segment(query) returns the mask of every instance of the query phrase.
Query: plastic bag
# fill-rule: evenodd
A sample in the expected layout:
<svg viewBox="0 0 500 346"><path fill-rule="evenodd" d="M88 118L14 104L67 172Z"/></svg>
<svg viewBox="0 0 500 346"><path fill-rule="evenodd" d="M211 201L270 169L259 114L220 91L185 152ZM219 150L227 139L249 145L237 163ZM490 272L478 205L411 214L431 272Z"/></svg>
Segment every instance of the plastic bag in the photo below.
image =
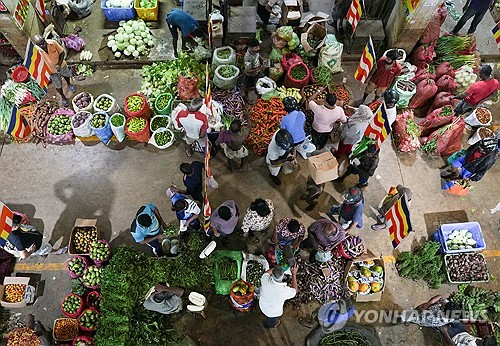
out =
<svg viewBox="0 0 500 346"><path fill-rule="evenodd" d="M264 256L262 255L256 256L258 255L251 254L244 252L243 253L243 261L242 265L241 278L242 280L247 281L246 273L249 261L250 262L256 262L262 265L263 267L264 272L270 269L269 264ZM256 287L260 286L260 282L253 283Z"/></svg>
<svg viewBox="0 0 500 346"><path fill-rule="evenodd" d="M281 64L282 63L275 63L274 65L270 67L269 72L269 76L272 80L277 81L283 76L284 70Z"/></svg>
<svg viewBox="0 0 500 346"><path fill-rule="evenodd" d="M193 99L201 96L197 88L198 82L199 82L198 78L191 79L185 78L181 75L179 75L179 80L177 86L179 98L181 100L191 100Z"/></svg>
<svg viewBox="0 0 500 346"><path fill-rule="evenodd" d="M437 138L437 145L436 154L440 156L448 156L452 154L461 149L461 140L465 126L465 122L460 118L456 117L450 125L443 129L439 129L433 132L429 138Z"/></svg>
<svg viewBox="0 0 500 346"><path fill-rule="evenodd" d="M78 18L79 19L83 18L91 14L93 2L92 0L68 0L68 5L73 12L75 12Z"/></svg>
<svg viewBox="0 0 500 346"><path fill-rule="evenodd" d="M423 106L436 95L438 88L435 83L432 79L423 80L417 84L417 91L409 103L408 107L413 109L422 107Z"/></svg>
<svg viewBox="0 0 500 346"><path fill-rule="evenodd" d="M416 72L415 77L410 80L412 82L417 85L423 80L428 79L430 79L435 80L436 76L435 74L431 74L427 69L421 69Z"/></svg>
<svg viewBox="0 0 500 346"><path fill-rule="evenodd" d="M261 95L262 95L272 91L276 89L276 84L271 78L267 77L263 77L263 78L258 79L256 83L256 90L260 96Z"/></svg>
<svg viewBox="0 0 500 346"><path fill-rule="evenodd" d="M47 125L46 133L47 141L48 143L57 144L67 144L72 143L74 133L73 132L71 128L66 134L58 135L50 134L49 129ZM47 124L49 124L56 115L65 115L71 118L72 118L74 114L73 110L62 108L60 109L56 110L50 118Z"/></svg>
<svg viewBox="0 0 500 346"><path fill-rule="evenodd" d="M343 44L339 42L335 42L330 44L327 44L320 49L319 57L318 62L318 66L325 66L329 68L332 73L343 72L341 61L342 54L343 50Z"/></svg>
<svg viewBox="0 0 500 346"><path fill-rule="evenodd" d="M298 36L294 31L292 39L288 42L288 48L291 50L295 50L300 44L300 40Z"/></svg>
<svg viewBox="0 0 500 346"><path fill-rule="evenodd" d="M66 37L61 38L62 41L67 48L79 52L84 48L86 44L84 40L79 36L74 34L71 34Z"/></svg>
<svg viewBox="0 0 500 346"><path fill-rule="evenodd" d="M438 39L440 35L440 29L447 15L446 6L442 6L435 12L433 17L424 31L419 41L420 45L432 44L436 44Z"/></svg>
<svg viewBox="0 0 500 346"><path fill-rule="evenodd" d="M287 42L291 41L293 38L293 28L290 26L280 26L276 31L278 37L286 41Z"/></svg>
<svg viewBox="0 0 500 346"><path fill-rule="evenodd" d="M150 144L160 149L165 149L169 147L174 143L175 139L173 132L169 129L165 128L160 128L155 131L152 134L148 142ZM170 136L170 140L166 143L161 145L162 144L158 144L156 135L160 134L162 133L166 133Z"/></svg>
<svg viewBox="0 0 500 346"><path fill-rule="evenodd" d="M216 69L214 73L214 77L213 81L214 85L221 89L227 90L230 89L234 88L236 85L237 80L240 73L239 69L236 66L232 65L221 65L216 68ZM228 78L224 77L220 74L221 69L228 69L228 68L232 69L233 73L233 75L232 76Z"/></svg>
<svg viewBox="0 0 500 346"><path fill-rule="evenodd" d="M110 118L110 125L112 132L115 137L119 142L123 142L126 136L125 131L125 125L126 119L124 115L120 113L114 113ZM111 117L112 118L116 116L117 117L121 116L123 121L121 126L114 126L111 121Z"/></svg>
<svg viewBox="0 0 500 346"><path fill-rule="evenodd" d="M273 63L280 62L282 58L283 55L280 49L272 48L270 53L269 56L269 60Z"/></svg>
<svg viewBox="0 0 500 346"><path fill-rule="evenodd" d="M82 137L89 137L93 135L93 132L90 125L90 122L92 115L90 112L84 111L80 111L76 113L75 114L71 122L71 125L73 129L73 134L74 132L75 136ZM87 117L83 124L76 128L75 127L74 125L75 117L80 116L78 115L82 114Z"/></svg>
<svg viewBox="0 0 500 346"><path fill-rule="evenodd" d="M97 112L92 115L91 119L97 114L105 114L106 116L106 122L104 126L105 127L97 128L91 127L93 131L101 141L102 142L106 145L108 144L111 139L113 135L110 124L109 120L110 118L108 114L104 112Z"/></svg>
<svg viewBox="0 0 500 346"><path fill-rule="evenodd" d="M449 194L463 197L467 195L470 189L470 182L466 179L459 179L461 180L456 180L448 182L445 182L442 189L447 193Z"/></svg>
<svg viewBox="0 0 500 346"><path fill-rule="evenodd" d="M233 48L229 46L225 46L217 48L216 48L213 53L212 62L212 68L214 69L220 65L234 65L236 62L236 54ZM220 52L229 51L230 52L228 57L226 58L221 58L218 54L222 53Z"/></svg>
<svg viewBox="0 0 500 346"><path fill-rule="evenodd" d="M449 62L443 62L435 68L435 75L436 75L435 79L438 80L439 80L441 76L446 75L450 75L453 79L455 76L455 72L453 68Z"/></svg>
<svg viewBox="0 0 500 346"><path fill-rule="evenodd" d="M281 63L283 67L284 71L287 71L290 67L296 63L301 62L303 61L301 57L298 55L294 53L290 53L288 54L283 54L283 55L281 59Z"/></svg>
<svg viewBox="0 0 500 346"><path fill-rule="evenodd" d="M468 116L463 120L468 124L468 125L476 127L484 126L488 126L491 124L492 120L492 116L491 112L487 109L482 107L478 107ZM483 122L479 121L477 117L478 111L484 114L485 115L481 117L483 121Z"/></svg>
<svg viewBox="0 0 500 346"><path fill-rule="evenodd" d="M94 101L93 107L96 112L104 112L109 114L113 114L119 111L120 109L118 104L117 103L115 98L110 95L106 94L101 94L101 95L97 97ZM98 105L100 100L105 97L111 100L111 106L107 109L102 109L97 106Z"/></svg>
<svg viewBox="0 0 500 346"><path fill-rule="evenodd" d="M436 54L433 46L423 46L423 45L416 48L415 48L411 55L411 59L410 62L414 65L418 67L427 64L431 63L436 56Z"/></svg>
<svg viewBox="0 0 500 346"><path fill-rule="evenodd" d="M285 40L279 37L277 33L275 32L274 32L271 34L272 48L278 49L282 49L286 46L288 42Z"/></svg>
<svg viewBox="0 0 500 346"><path fill-rule="evenodd" d="M210 50L205 47L201 44L199 44L194 48L193 57L198 61L202 61L210 58L211 54Z"/></svg>
<svg viewBox="0 0 500 346"><path fill-rule="evenodd" d="M212 189L217 189L219 185L218 184L218 183L212 174L211 176L207 177L207 186L211 188Z"/></svg>
<svg viewBox="0 0 500 346"><path fill-rule="evenodd" d="M458 100L453 99L453 95L449 92L445 91L441 92L439 92L435 97L433 102L427 113L428 114L429 114L436 109L439 108L449 105L453 107L455 106L455 104Z"/></svg>
<svg viewBox="0 0 500 346"><path fill-rule="evenodd" d="M288 88L296 88L300 89L308 84L310 77L310 71L308 67L303 62L299 62L294 64L290 67L286 73L285 79L283 83L284 86ZM293 69L299 67L299 66L303 66L303 67L306 71L306 75L302 80L298 80L294 78L291 76Z"/></svg>

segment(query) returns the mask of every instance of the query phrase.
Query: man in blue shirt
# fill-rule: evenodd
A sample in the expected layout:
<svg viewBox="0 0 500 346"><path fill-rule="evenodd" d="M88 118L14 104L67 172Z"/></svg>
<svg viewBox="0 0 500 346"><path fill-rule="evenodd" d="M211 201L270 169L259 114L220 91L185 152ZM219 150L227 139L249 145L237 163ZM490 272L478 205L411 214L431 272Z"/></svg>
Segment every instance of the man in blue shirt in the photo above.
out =
<svg viewBox="0 0 500 346"><path fill-rule="evenodd" d="M281 121L281 128L285 129L292 135L294 146L298 146L304 141L306 136L304 128L304 124L306 119L304 113L300 109L300 107L296 99L292 97L287 97L283 99L283 103L284 107L288 114L283 117Z"/></svg>
<svg viewBox="0 0 500 346"><path fill-rule="evenodd" d="M492 5L494 0L467 0L467 1L464 7L464 13L450 34L457 35L460 30L470 18L474 17L471 23L471 25L467 33L468 34L473 34L476 30L477 26L481 21L488 10Z"/></svg>
<svg viewBox="0 0 500 346"><path fill-rule="evenodd" d="M178 34L179 30L181 32L182 48L183 50L187 50L185 38L196 36L201 38L203 35L203 30L199 28L199 24L197 20L186 12L177 8L173 8L167 15L166 20L170 31L172 35L174 55L177 59L178 54L177 50Z"/></svg>
<svg viewBox="0 0 500 346"><path fill-rule="evenodd" d="M181 191L181 193L189 195L196 201L203 203L203 197L202 193L203 187L203 183L204 163L198 161L194 161L191 163L183 163L179 166L181 171L184 175L183 178L183 182L186 188L186 191Z"/></svg>
<svg viewBox="0 0 500 346"><path fill-rule="evenodd" d="M134 220L131 225L130 231L134 239L137 243L144 244L150 246L155 256L162 256L161 241L166 237L161 231L162 227L166 228L166 225L161 216L158 210L154 204L146 204L139 209Z"/></svg>

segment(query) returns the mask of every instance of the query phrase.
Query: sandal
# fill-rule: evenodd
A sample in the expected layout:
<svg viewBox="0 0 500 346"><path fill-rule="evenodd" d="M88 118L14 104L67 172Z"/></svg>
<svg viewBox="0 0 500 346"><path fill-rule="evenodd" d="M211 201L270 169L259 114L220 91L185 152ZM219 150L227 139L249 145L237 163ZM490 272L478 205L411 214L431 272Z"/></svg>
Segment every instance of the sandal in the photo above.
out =
<svg viewBox="0 0 500 346"><path fill-rule="evenodd" d="M278 320L274 326L273 328L275 328L279 326L280 326L281 322L281 320Z"/></svg>
<svg viewBox="0 0 500 346"><path fill-rule="evenodd" d="M255 237L253 239L252 237L252 242L255 243L259 243L259 239Z"/></svg>

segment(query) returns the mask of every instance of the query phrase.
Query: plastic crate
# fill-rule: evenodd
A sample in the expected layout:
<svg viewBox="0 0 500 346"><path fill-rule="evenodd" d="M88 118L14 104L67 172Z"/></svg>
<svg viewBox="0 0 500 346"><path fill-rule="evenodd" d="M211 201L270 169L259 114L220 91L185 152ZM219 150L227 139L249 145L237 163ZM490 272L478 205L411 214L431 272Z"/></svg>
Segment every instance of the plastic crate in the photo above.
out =
<svg viewBox="0 0 500 346"><path fill-rule="evenodd" d="M461 223L445 224L441 225L437 232L439 236L439 240L435 240L441 242L442 246L442 249L445 254L461 253L468 252L477 252L485 250L486 246L484 238L482 233L480 224L477 222L467 222L465 223ZM472 237L476 242L476 247L471 249L453 250L449 249L446 244L448 237L453 231L459 229L466 229L472 233Z"/></svg>
<svg viewBox="0 0 500 346"><path fill-rule="evenodd" d="M453 281L450 277L448 265L448 259L452 256L456 256L460 254L446 254L444 257L445 266L447 278L450 283L455 284L467 284L476 283L489 282L490 280L490 275L487 268L486 264L486 260L484 263L487 273L487 280L469 281ZM480 254L478 255L482 256L484 260L484 255Z"/></svg>
<svg viewBox="0 0 500 346"><path fill-rule="evenodd" d="M135 0L134 3L134 7L137 13L138 17L146 21L154 21L158 20L158 14L159 2L160 1L156 0L156 4L155 7L151 8L141 8L140 5L140 0Z"/></svg>
<svg viewBox="0 0 500 346"><path fill-rule="evenodd" d="M107 20L109 21L118 22L122 20L127 20L134 19L136 14L135 15L135 10L133 7L129 8L114 8L106 7L106 0L102 0L101 3L101 7L104 13Z"/></svg>

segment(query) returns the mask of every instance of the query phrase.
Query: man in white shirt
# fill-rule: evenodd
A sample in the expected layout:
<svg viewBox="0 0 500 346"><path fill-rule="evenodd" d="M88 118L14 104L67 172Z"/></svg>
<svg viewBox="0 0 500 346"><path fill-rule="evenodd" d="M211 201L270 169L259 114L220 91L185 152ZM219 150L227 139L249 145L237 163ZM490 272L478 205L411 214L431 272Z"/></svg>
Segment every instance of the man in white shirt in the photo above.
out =
<svg viewBox="0 0 500 346"><path fill-rule="evenodd" d="M191 157L194 151L193 146L194 142L198 141L204 143L203 138L205 138L208 127L208 118L202 107L204 103L203 98L196 98L191 101L190 106L186 109L179 111L175 118L177 124L177 128L183 128L186 143L185 150L187 156Z"/></svg>
<svg viewBox="0 0 500 346"><path fill-rule="evenodd" d="M295 160L295 153L293 144L293 139L290 133L285 129L279 129L274 135L268 147L268 151L266 157L266 161L270 173L270 177L272 181L275 185L281 185L281 181L278 177L282 165L286 162Z"/></svg>
<svg viewBox="0 0 500 346"><path fill-rule="evenodd" d="M263 314L267 317L264 326L267 328L273 328L279 326L281 322L279 318L283 313L283 306L285 301L294 298L298 291L297 280L297 274L298 266L294 265L291 270L292 274L292 287L287 286L287 284L282 282L284 277L284 272L282 267L278 265L264 273L261 279L261 285L259 302L259 306Z"/></svg>

